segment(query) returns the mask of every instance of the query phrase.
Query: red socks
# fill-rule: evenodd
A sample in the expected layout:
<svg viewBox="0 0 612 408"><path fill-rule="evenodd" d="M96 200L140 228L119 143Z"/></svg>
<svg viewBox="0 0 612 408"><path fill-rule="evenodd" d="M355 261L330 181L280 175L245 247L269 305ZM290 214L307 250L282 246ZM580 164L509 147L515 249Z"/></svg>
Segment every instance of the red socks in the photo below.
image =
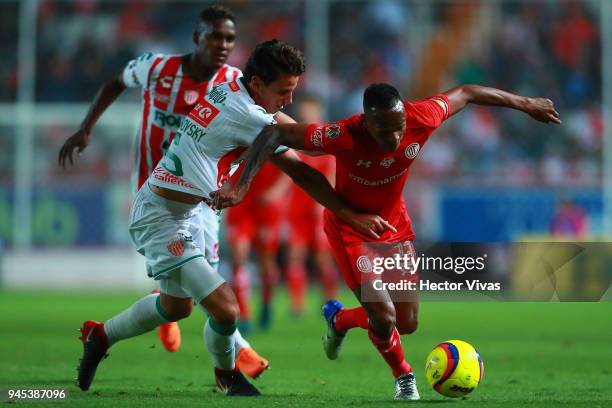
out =
<svg viewBox="0 0 612 408"><path fill-rule="evenodd" d="M334 327L337 331L344 332L348 330L356 327L360 327L366 330L369 328L368 321L368 316L364 308L360 306L361 307L357 307L349 309L345 308L340 310L335 317Z"/></svg>
<svg viewBox="0 0 612 408"><path fill-rule="evenodd" d="M381 338L376 335L369 326L367 313L363 307L356 307L349 309L341 309L335 316L334 328L341 332L345 332L350 329L358 327L368 330L368 336L383 358L392 370L394 377L404 374L412 372L411 366L405 361L404 354L399 333L396 327L388 338Z"/></svg>
<svg viewBox="0 0 612 408"><path fill-rule="evenodd" d="M260 271L261 275L262 295L262 300L263 304L270 304L272 300L278 277L278 269L274 266L270 266L262 265Z"/></svg>
<svg viewBox="0 0 612 408"><path fill-rule="evenodd" d="M291 301L293 311L301 314L304 310L304 300L307 287L307 274L304 265L300 262L294 262L289 264L287 271L286 282Z"/></svg>
<svg viewBox="0 0 612 408"><path fill-rule="evenodd" d="M404 354L399 333L395 327L389 338L386 339L378 337L369 327L368 332L368 336L383 358L390 367L394 377L412 372L412 367L404 360Z"/></svg>
<svg viewBox="0 0 612 408"><path fill-rule="evenodd" d="M324 266L320 271L320 279L323 290L324 297L327 299L332 299L336 298L338 289L338 272L332 263Z"/></svg>
<svg viewBox="0 0 612 408"><path fill-rule="evenodd" d="M236 268L233 268L232 275L233 275L232 286L236 296L240 311L240 316L242 320L250 320L251 314L249 303L250 287L250 282L248 272L245 267L240 267Z"/></svg>

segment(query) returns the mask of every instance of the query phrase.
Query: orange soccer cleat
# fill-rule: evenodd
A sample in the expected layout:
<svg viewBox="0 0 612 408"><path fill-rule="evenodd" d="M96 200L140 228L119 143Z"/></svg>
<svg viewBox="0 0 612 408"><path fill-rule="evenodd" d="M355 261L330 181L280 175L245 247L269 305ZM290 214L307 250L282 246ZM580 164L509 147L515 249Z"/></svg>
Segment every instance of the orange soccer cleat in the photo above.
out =
<svg viewBox="0 0 612 408"><path fill-rule="evenodd" d="M265 370L269 368L269 361L261 356L252 348L247 347L245 348L241 348L236 358L235 362L237 367L245 374L254 379L258 378Z"/></svg>
<svg viewBox="0 0 612 408"><path fill-rule="evenodd" d="M180 328L177 322L168 322L168 323L158 326L158 335L163 346L169 352L176 352L179 348L181 344L181 335ZM159 289L156 289L150 292L152 294L156 294L160 293Z"/></svg>
<svg viewBox="0 0 612 408"><path fill-rule="evenodd" d="M158 326L158 333L160 340L164 347L168 352L176 352L179 348L181 344L181 334L179 326L177 322L171 322Z"/></svg>

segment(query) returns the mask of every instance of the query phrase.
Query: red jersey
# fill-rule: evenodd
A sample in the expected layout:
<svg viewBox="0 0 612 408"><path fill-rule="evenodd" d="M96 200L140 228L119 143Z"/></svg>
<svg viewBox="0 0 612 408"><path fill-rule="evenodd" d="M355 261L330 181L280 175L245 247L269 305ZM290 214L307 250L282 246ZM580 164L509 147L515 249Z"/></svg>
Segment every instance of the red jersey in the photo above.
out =
<svg viewBox="0 0 612 408"><path fill-rule="evenodd" d="M307 128L305 144L308 150L321 151L334 155L336 159L336 192L355 209L364 212L376 214L387 220L398 229L398 233L392 239L414 239L410 219L406 211L402 192L408 175L409 168L432 133L451 114L449 101L445 95L440 94L418 102L404 102L406 117L406 131L398 149L393 152L384 151L366 132L363 113L334 123L312 125ZM361 240L369 240L355 231L346 229L346 232ZM328 211L325 215L338 225L343 223ZM388 231L381 237L381 241L385 241L393 235Z"/></svg>
<svg viewBox="0 0 612 408"><path fill-rule="evenodd" d="M237 68L224 64L213 76L209 81L196 82L189 75L183 71L183 65L188 62L187 55L169 55L148 53L129 62L123 70L123 81L127 87L142 87L143 107L141 123L137 133L134 145L136 161L132 178L134 186L139 189L160 160L179 127L182 118L193 109L201 94L207 94L214 85L235 80L241 75L241 71Z"/></svg>

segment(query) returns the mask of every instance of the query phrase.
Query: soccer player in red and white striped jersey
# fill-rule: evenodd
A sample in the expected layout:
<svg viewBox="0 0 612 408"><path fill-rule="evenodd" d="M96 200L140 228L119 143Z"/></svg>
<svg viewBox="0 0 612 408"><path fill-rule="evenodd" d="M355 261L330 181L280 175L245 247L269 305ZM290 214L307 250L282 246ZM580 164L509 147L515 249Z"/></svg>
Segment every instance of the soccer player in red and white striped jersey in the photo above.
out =
<svg viewBox="0 0 612 408"><path fill-rule="evenodd" d="M68 160L72 165L74 149L80 154L89 144L93 128L99 118L126 88L141 88L143 100L141 122L134 141L135 161L132 176L133 191L140 189L164 154L171 142L182 120L194 107L200 96L206 94L216 85L235 80L242 75L241 70L225 63L235 44L235 18L229 9L219 6L211 6L201 12L193 35L194 49L192 53L183 55L173 55L149 53L128 62L122 72L104 84L95 97L86 116L77 132L66 140L59 153L59 164L65 166ZM213 267L218 264L219 222L217 215L208 206L202 205L199 216L202 235L200 239L205 250L206 259ZM243 372L251 376L258 376L269 363L258 355L240 335L237 342L237 363ZM171 322L159 327L160 340L168 351L176 351L180 345L180 331L177 323Z"/></svg>

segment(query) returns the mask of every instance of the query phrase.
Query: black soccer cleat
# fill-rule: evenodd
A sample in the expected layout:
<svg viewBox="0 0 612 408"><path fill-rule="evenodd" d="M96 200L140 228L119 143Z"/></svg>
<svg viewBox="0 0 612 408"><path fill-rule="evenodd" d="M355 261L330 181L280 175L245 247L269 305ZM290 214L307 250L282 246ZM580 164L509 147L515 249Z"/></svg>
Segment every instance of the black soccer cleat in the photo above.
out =
<svg viewBox="0 0 612 408"><path fill-rule="evenodd" d="M80 360L77 369L78 374L77 383L78 387L84 391L88 391L95 376L96 370L100 362L108 356L106 352L109 348L106 336L103 330L103 323L90 320L83 323L83 327L79 330L82 334L80 339L83 343L83 356Z"/></svg>
<svg viewBox="0 0 612 408"><path fill-rule="evenodd" d="M249 383L242 373L238 370L228 371L215 368L216 385L223 391L226 396L233 396L254 397L262 395L256 387Z"/></svg>

